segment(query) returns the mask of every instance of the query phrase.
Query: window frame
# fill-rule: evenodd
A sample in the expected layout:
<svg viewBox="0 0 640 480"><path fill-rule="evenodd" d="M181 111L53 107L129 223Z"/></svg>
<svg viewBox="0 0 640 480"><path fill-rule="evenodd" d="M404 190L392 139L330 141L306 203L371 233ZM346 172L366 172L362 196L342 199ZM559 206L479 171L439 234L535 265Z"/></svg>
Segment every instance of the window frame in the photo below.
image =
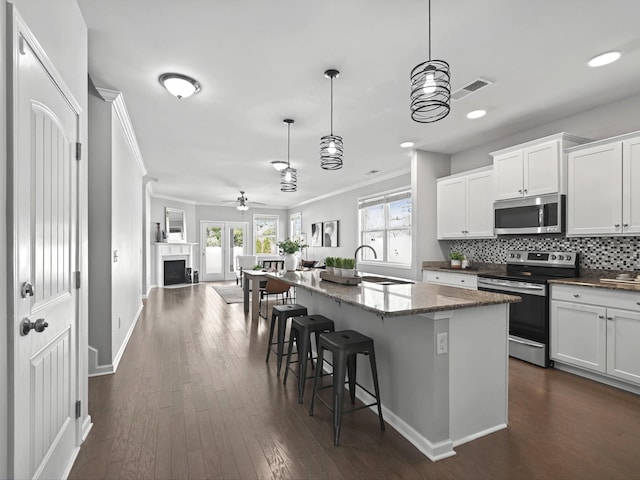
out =
<svg viewBox="0 0 640 480"><path fill-rule="evenodd" d="M412 191L410 186L404 187L357 198L358 224L358 240L360 245L365 244L364 237L365 233L382 232L382 253L378 252L378 259L358 259L358 263L362 265L364 264L408 269L412 269L413 259L413 200ZM404 230L409 231L411 247L409 251L409 263L389 261L388 256L388 250L389 236L390 232ZM389 215L389 204L402 198L410 198L411 209L410 216L410 225L407 227L400 227L390 228ZM384 227L370 230L363 230L363 209L369 206L379 205L383 204Z"/></svg>
<svg viewBox="0 0 640 480"><path fill-rule="evenodd" d="M277 256L278 254L277 242L279 241L279 230L280 226L279 221L279 215L263 214L253 214L252 231L252 248L253 254L259 257ZM275 221L275 235L267 237L273 238L273 244L275 248L275 253L256 253L256 243L259 236L257 232L257 221L261 219L267 219Z"/></svg>

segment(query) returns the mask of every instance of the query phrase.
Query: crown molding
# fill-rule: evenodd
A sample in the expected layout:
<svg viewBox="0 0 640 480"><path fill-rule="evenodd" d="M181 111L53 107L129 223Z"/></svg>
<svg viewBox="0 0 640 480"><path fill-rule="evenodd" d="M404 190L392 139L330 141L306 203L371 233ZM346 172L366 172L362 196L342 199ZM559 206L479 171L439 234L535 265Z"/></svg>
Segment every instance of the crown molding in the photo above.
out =
<svg viewBox="0 0 640 480"><path fill-rule="evenodd" d="M150 195L154 198L164 199L166 200L175 201L191 205L199 205L199 203L194 201L176 197L174 197L166 195L154 193Z"/></svg>
<svg viewBox="0 0 640 480"><path fill-rule="evenodd" d="M146 176L147 172L132 124L126 106L122 92L115 90L108 89L100 87L95 87L103 100L113 105L119 120L124 130L125 136L135 160L138 168L142 176Z"/></svg>

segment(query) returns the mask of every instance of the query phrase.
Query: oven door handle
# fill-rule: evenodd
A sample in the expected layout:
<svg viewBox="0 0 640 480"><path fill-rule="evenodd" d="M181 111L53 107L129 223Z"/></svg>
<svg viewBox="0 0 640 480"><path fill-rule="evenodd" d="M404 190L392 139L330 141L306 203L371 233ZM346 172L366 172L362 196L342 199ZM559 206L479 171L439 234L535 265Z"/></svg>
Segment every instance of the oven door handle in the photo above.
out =
<svg viewBox="0 0 640 480"><path fill-rule="evenodd" d="M544 348L544 345L536 342L530 342L521 340L511 336L509 338L509 342L513 342L536 348Z"/></svg>
<svg viewBox="0 0 640 480"><path fill-rule="evenodd" d="M535 285L517 282L502 282L498 281L494 282L483 282L481 279L477 284L487 287L492 287L497 286L502 287L523 289L532 290L543 291L546 287L542 285Z"/></svg>

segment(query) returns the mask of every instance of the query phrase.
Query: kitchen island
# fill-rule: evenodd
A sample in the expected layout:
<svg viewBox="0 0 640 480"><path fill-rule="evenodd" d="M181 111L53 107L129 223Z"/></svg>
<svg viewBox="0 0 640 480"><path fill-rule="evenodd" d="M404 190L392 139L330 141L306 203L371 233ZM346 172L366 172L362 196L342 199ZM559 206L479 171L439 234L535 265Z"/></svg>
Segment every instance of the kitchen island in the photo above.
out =
<svg viewBox="0 0 640 480"><path fill-rule="evenodd" d="M310 314L321 314L333 320L337 330L354 329L374 339L381 396L385 420L433 461L456 454L453 447L507 427L508 363L508 304L520 301L518 297L422 283L363 282L356 286L346 286L321 280L319 271L299 271L265 275L281 279L296 287L296 302L307 307ZM372 385L368 362L358 362L358 381L371 391ZM357 398L370 403L371 399L365 391L358 389Z"/></svg>

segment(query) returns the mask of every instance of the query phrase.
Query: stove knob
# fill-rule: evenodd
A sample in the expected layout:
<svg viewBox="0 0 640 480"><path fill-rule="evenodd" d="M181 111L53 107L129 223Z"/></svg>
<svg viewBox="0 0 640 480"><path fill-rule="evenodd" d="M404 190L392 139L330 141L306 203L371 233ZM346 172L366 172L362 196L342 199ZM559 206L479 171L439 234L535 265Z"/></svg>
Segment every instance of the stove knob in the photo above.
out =
<svg viewBox="0 0 640 480"><path fill-rule="evenodd" d="M515 255L512 253L510 254L510 258L514 258Z"/></svg>
<svg viewBox="0 0 640 480"><path fill-rule="evenodd" d="M560 260L564 260L564 256L563 255L559 255L558 258Z"/></svg>
<svg viewBox="0 0 640 480"><path fill-rule="evenodd" d="M556 260L556 255L551 255L551 260Z"/></svg>
<svg viewBox="0 0 640 480"><path fill-rule="evenodd" d="M516 254L516 258L519 258L517 259L521 258L521 255L520 254Z"/></svg>
<svg viewBox="0 0 640 480"><path fill-rule="evenodd" d="M566 260L569 260L567 261L571 260L571 256L569 255L567 255L566 258Z"/></svg>

